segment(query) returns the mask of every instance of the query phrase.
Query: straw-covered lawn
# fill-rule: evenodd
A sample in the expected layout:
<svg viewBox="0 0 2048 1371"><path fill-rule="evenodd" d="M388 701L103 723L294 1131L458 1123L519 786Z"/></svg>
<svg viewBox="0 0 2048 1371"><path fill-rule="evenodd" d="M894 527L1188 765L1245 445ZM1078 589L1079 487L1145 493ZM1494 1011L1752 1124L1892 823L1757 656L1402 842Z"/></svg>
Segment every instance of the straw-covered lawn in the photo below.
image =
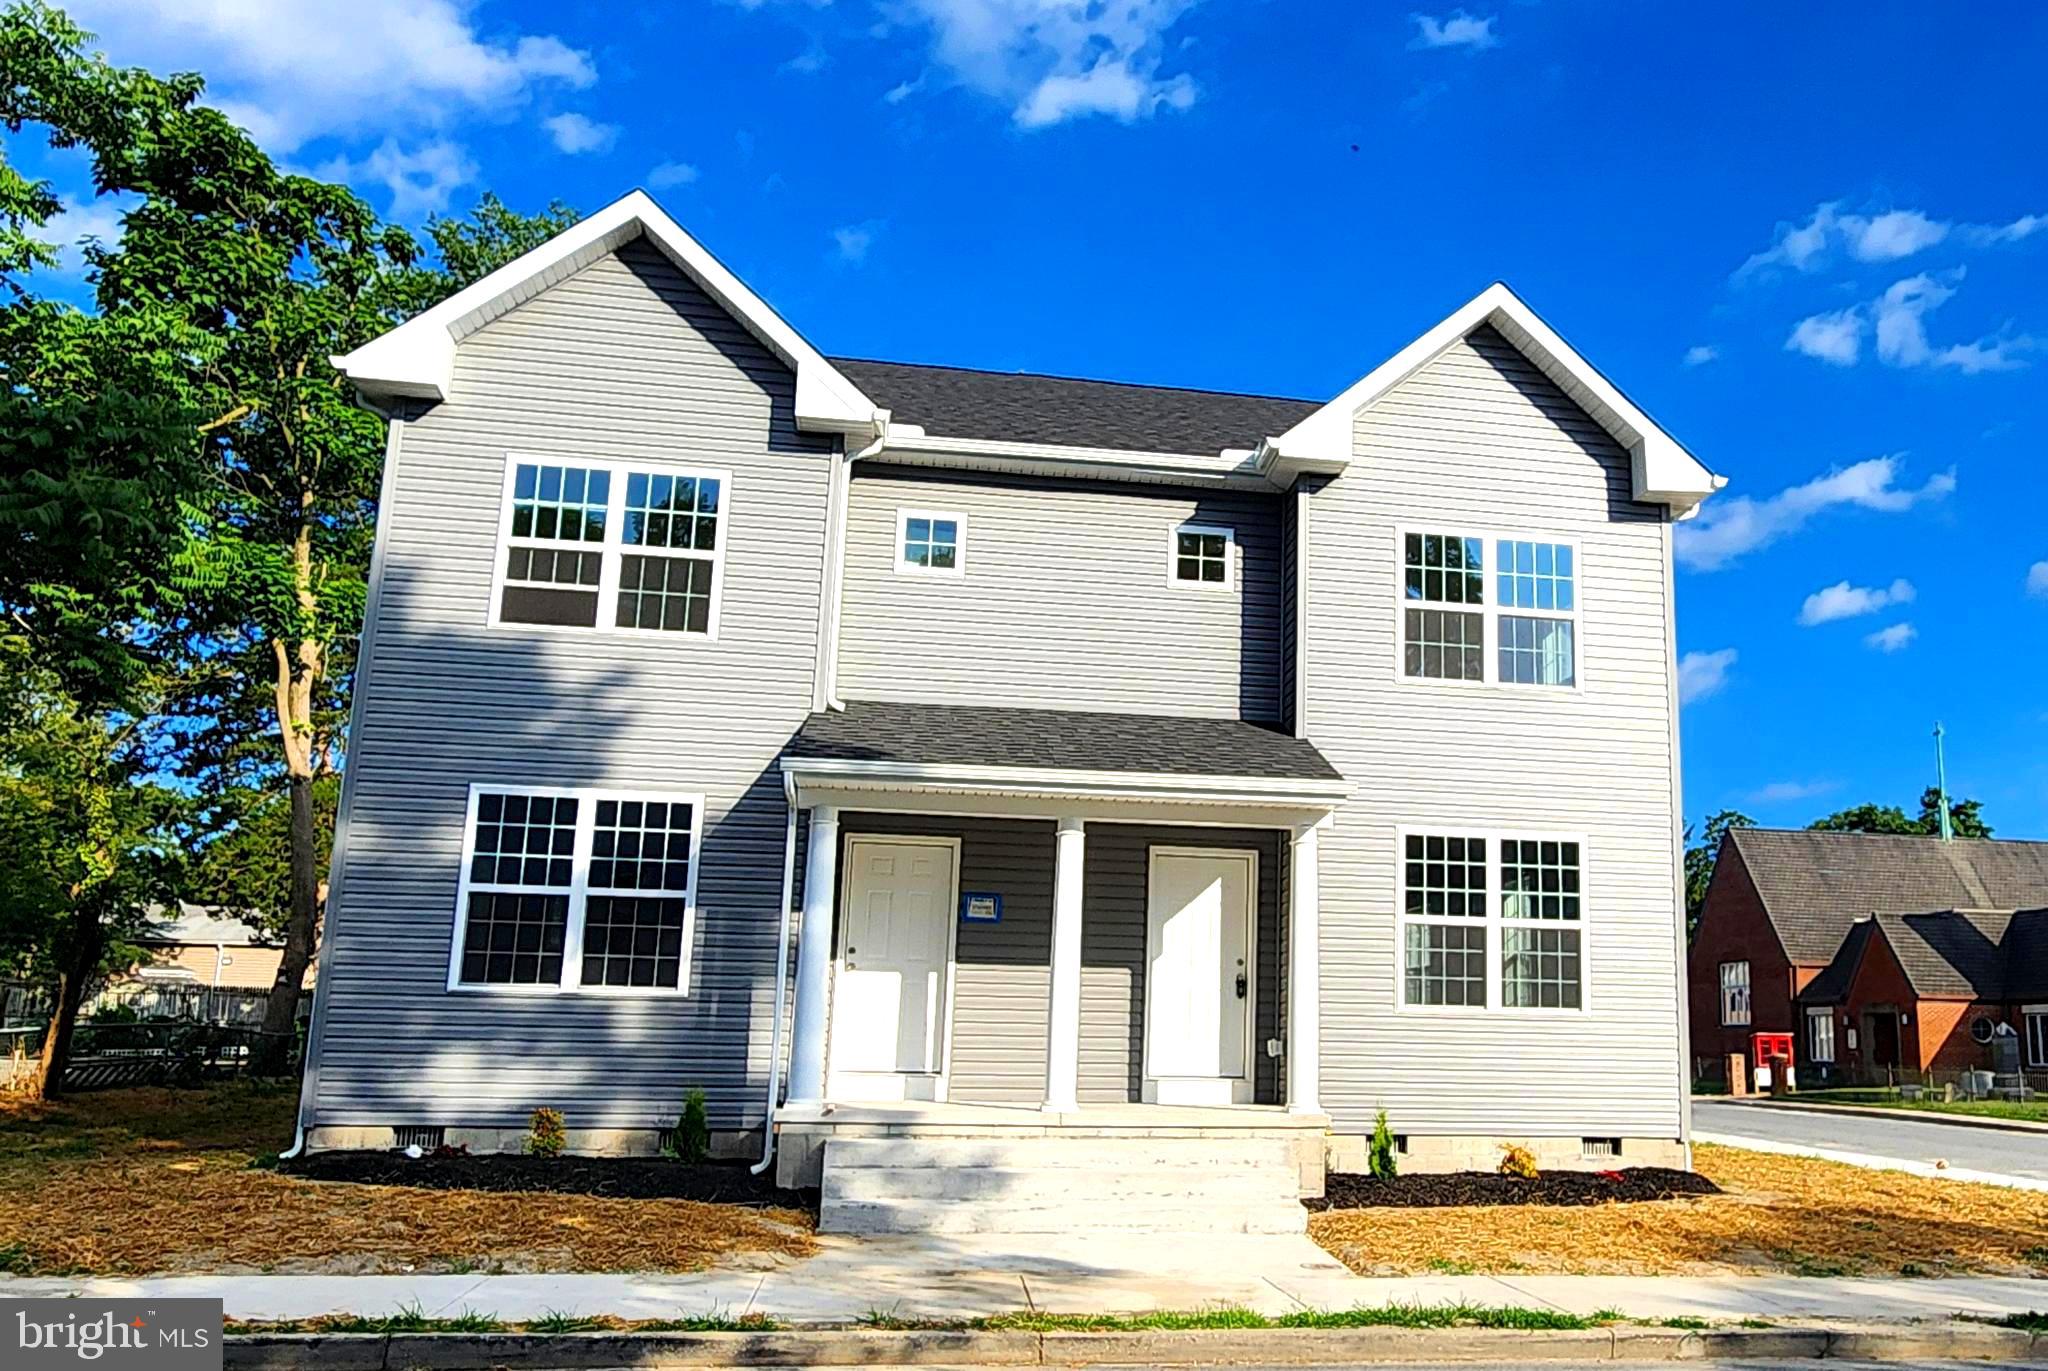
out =
<svg viewBox="0 0 2048 1371"><path fill-rule="evenodd" d="M1941 1275L1961 1272L2048 1273L2048 1194L1856 1168L1844 1164L1703 1145L1695 1149L1696 1168L1723 1189L1724 1195L1590 1207L1514 1206L1334 1211L1311 1216L1311 1236L1361 1274L1509 1271L1600 1274L1705 1274L1773 1270L1802 1275Z"/></svg>
<svg viewBox="0 0 2048 1371"><path fill-rule="evenodd" d="M88 1093L53 1105L0 1101L0 1271L28 1274L248 1271L304 1272L689 1270L751 1255L803 1256L813 1250L810 1219L800 1212L670 1200L625 1200L572 1195L494 1193L310 1182L251 1167L291 1136L295 1091L254 1084L197 1091L142 1089Z"/></svg>

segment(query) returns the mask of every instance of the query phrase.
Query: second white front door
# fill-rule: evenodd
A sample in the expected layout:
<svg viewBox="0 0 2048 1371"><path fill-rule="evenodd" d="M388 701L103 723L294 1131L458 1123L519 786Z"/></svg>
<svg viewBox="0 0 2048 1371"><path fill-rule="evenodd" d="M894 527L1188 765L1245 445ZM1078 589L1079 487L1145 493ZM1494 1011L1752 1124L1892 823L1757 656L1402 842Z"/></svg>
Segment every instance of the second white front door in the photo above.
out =
<svg viewBox="0 0 2048 1371"><path fill-rule="evenodd" d="M839 961L833 996L828 1094L839 1099L941 1098L957 880L957 845L950 840L853 837L849 839L841 907Z"/></svg>
<svg viewBox="0 0 2048 1371"><path fill-rule="evenodd" d="M1147 966L1145 986L1145 1099L1162 1103L1215 1104L1249 1102L1253 1093L1250 1073L1251 995L1254 978L1252 930L1258 856L1251 851L1153 848L1149 864Z"/></svg>

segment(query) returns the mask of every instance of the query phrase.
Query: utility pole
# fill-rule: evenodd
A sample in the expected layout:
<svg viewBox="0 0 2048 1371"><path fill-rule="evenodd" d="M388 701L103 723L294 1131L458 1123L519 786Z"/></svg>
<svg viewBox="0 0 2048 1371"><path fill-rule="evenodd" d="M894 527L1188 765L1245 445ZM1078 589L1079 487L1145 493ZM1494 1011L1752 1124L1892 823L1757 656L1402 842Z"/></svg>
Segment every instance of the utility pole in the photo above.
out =
<svg viewBox="0 0 2048 1371"><path fill-rule="evenodd" d="M1942 724L1938 721L1934 729L1937 763L1937 779L1939 835L1943 842L1953 841L1953 830L1945 778L1944 731Z"/></svg>

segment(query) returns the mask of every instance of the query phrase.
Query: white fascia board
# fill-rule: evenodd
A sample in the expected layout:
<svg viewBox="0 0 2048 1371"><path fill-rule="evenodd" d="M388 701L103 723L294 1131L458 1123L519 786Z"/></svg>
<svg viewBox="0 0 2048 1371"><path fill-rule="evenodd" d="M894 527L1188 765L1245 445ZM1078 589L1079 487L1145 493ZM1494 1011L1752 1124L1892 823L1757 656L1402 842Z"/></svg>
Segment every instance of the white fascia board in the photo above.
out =
<svg viewBox="0 0 2048 1371"><path fill-rule="evenodd" d="M825 786L942 794L968 793L1086 799L1120 799L1230 805L1257 804L1327 810L1341 803L1351 793L1346 780L1192 775L1062 769L898 763L889 761L784 757L780 764L783 774L800 786Z"/></svg>
<svg viewBox="0 0 2048 1371"><path fill-rule="evenodd" d="M1725 483L1665 432L1501 282L1493 284L1303 421L1266 444L1270 469L1277 471L1291 463L1301 470L1319 470L1351 459L1354 419L1435 358L1480 327L1491 325L1595 419L1631 455L1633 499L1669 506L1675 516L1682 517Z"/></svg>
<svg viewBox="0 0 2048 1371"><path fill-rule="evenodd" d="M1254 452L1230 448L1215 454L1167 453L929 435L919 426L891 423L872 460L903 464L1146 483L1213 485L1257 489L1270 484Z"/></svg>
<svg viewBox="0 0 2048 1371"><path fill-rule="evenodd" d="M807 430L873 434L879 426L877 407L728 268L686 232L642 190L635 190L437 305L356 350L331 360L366 395L442 400L452 393L455 350L464 337L641 234L796 373L796 419Z"/></svg>

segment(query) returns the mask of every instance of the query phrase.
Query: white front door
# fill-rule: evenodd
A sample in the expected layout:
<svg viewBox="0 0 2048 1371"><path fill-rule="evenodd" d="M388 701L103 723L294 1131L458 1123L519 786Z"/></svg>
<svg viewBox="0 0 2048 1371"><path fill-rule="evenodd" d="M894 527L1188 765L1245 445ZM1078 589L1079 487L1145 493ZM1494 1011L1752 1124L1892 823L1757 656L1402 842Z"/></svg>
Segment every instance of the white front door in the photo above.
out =
<svg viewBox="0 0 2048 1371"><path fill-rule="evenodd" d="M1251 991L1255 981L1252 923L1257 876L1257 854L1249 851L1154 848L1151 853L1148 888L1148 954L1145 999L1145 1099L1162 1103L1217 1104L1249 1102L1252 1094L1250 1074Z"/></svg>
<svg viewBox="0 0 2048 1371"><path fill-rule="evenodd" d="M937 1099L943 1070L956 894L957 844L951 840L854 837L849 839L841 906L839 960L834 984L828 1095L841 1099Z"/></svg>

